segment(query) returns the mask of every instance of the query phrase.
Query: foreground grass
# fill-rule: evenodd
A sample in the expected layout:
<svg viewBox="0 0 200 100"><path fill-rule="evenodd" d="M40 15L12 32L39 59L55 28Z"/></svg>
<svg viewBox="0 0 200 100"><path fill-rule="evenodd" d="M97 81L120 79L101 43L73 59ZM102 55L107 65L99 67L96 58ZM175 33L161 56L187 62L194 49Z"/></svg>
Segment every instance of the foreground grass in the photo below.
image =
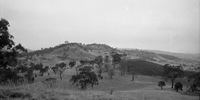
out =
<svg viewBox="0 0 200 100"><path fill-rule="evenodd" d="M160 90L160 87L157 86L157 84L160 79L160 77L154 76L144 76L138 75L136 76L134 81L130 81L132 76L128 75L122 76L117 73L111 81L109 78L106 74L103 74L104 78L104 79L99 81L99 85L94 87L93 91L89 86L87 90L80 90L78 89L70 83L69 82L70 75L64 75L63 80L59 80L59 77L55 85L54 86L50 88L45 85L41 82L46 77L42 78L38 78L35 83L31 84L25 84L18 86L11 86L13 85L6 86L2 86L1 85L0 90L9 90L15 92L19 92L28 93L32 95L32 97L30 98L25 98L25 100L28 99L27 100L35 98L37 100L198 100L198 96L194 96L186 95L185 93L186 89L185 88L187 87L184 87L184 91L176 92L170 88L170 84L168 82L166 87L165 85L164 90ZM113 91L113 93L112 94L109 92ZM12 98L8 99L12 100ZM18 99L21 100L21 98ZM70 73L65 73L68 74Z"/></svg>
<svg viewBox="0 0 200 100"><path fill-rule="evenodd" d="M152 85L151 87L147 87L142 89L130 90L119 90L121 91L115 90L111 96L110 91L106 91L88 90L84 91L78 90L71 90L56 88L44 88L40 87L40 89L38 88L32 88L29 90L25 90L21 89L21 90L16 90L18 91L28 92L28 93L32 94L32 98L34 98L37 100L198 100L198 96L191 96L185 95L181 93L173 91L168 88L171 86L169 86L163 90L158 89L160 88L154 88ZM12 90L14 91L18 88Z"/></svg>

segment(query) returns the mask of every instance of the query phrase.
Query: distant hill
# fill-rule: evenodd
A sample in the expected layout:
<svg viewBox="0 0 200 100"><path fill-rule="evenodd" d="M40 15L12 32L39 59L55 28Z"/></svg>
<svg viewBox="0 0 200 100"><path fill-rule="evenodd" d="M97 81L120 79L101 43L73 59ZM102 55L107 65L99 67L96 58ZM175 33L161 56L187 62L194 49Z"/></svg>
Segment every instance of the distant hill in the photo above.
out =
<svg viewBox="0 0 200 100"><path fill-rule="evenodd" d="M159 54L163 54L175 56L181 58L187 59L191 59L195 60L200 61L200 54L192 54L178 53L174 53L165 51L157 50L145 50L148 51L153 52Z"/></svg>
<svg viewBox="0 0 200 100"><path fill-rule="evenodd" d="M147 50L131 49L119 49L129 55L129 58L135 59L139 59L147 61L152 62L163 65L169 63L167 64L182 65L185 70L191 70L195 71L200 69L200 60L198 59L198 55L189 54L175 53L167 52L163 51L151 50Z"/></svg>
<svg viewBox="0 0 200 100"><path fill-rule="evenodd" d="M129 55L137 57L139 59L145 60L148 61L152 61L156 62L165 63L171 62L171 64L174 60L174 62L181 61L182 59L178 57L172 55L162 54L155 53L150 51L135 49L129 50L123 49L122 51Z"/></svg>

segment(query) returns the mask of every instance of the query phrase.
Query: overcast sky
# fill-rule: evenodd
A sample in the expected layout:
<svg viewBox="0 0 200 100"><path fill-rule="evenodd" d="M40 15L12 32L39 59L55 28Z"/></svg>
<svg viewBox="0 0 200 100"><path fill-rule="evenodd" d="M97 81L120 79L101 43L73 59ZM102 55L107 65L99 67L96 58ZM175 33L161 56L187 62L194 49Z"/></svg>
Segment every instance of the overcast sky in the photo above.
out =
<svg viewBox="0 0 200 100"><path fill-rule="evenodd" d="M9 32L15 37L14 41L21 44L26 47L34 50L48 47L52 47L59 44L64 43L64 41L87 43L96 43L107 44L113 47L122 48L136 48L141 49L162 50L174 52L189 53L199 53L200 51L200 4L199 0L0 0L0 18L6 18L10 23Z"/></svg>

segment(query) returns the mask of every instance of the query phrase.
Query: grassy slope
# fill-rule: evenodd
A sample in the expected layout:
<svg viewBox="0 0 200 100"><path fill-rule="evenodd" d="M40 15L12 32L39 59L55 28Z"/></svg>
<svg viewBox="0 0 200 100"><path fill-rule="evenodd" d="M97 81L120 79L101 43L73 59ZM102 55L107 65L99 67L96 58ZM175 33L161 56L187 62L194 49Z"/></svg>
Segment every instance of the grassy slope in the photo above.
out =
<svg viewBox="0 0 200 100"><path fill-rule="evenodd" d="M35 83L28 85L24 85L13 87L0 87L2 89L9 89L13 91L22 91L31 93L34 97L39 99L40 100L53 98L56 100L112 100L164 100L197 100L199 96L194 96L184 95L185 88L183 92L178 92L178 93L173 90L170 89L170 85L171 84L167 83L167 86L164 87L164 90L159 90L161 89L157 86L157 82L160 81L160 77L154 76L144 76L138 75L136 76L134 81L129 81L131 80L131 76L129 75L121 76L119 72L116 72L116 74L113 78L113 80L110 80L106 73L103 74L104 78L104 79L100 81L98 86L94 86L94 87L93 91L90 86L88 89L84 91L83 90L79 90L68 81L71 75L75 74L75 73L74 69L69 69L64 73L63 77L63 81L59 80L58 76L52 74L50 77L57 77L57 81L53 88L49 88L42 84L41 81L50 76L46 76L41 78L37 78ZM108 93L112 90L114 91L112 95Z"/></svg>

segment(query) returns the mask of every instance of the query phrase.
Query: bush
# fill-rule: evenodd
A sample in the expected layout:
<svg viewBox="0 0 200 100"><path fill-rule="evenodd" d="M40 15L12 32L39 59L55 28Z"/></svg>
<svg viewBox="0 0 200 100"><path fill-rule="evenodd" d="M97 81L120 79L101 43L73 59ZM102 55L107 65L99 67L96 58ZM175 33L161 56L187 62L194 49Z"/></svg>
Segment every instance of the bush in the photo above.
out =
<svg viewBox="0 0 200 100"><path fill-rule="evenodd" d="M164 85L165 87L165 82L163 81L159 81L158 84L159 88L160 86L162 91L163 87Z"/></svg>
<svg viewBox="0 0 200 100"><path fill-rule="evenodd" d="M180 82L176 82L174 86L176 91L178 92L179 88L181 91L183 87L183 84Z"/></svg>

